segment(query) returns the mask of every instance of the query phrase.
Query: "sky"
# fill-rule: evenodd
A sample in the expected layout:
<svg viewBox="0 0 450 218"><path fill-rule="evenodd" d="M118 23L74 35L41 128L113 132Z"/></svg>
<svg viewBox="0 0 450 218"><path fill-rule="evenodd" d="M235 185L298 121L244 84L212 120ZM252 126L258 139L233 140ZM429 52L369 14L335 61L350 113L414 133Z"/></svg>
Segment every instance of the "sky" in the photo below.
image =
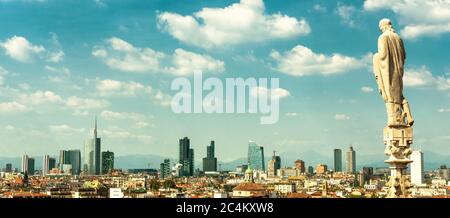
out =
<svg viewBox="0 0 450 218"><path fill-rule="evenodd" d="M15 157L23 155L56 155L60 149L82 149L84 141L92 135L94 116L98 117L99 135L102 139L102 150L114 151L115 155L152 154L176 158L178 153L178 139L189 136L197 160L204 157L210 140L216 140L216 155L222 162L247 156L247 141L253 140L265 147L267 156L275 149L279 154L312 151L331 156L334 148L347 149L351 144L358 154L379 154L383 153L382 130L386 123L385 107L377 88L372 71L371 58L377 49L378 21L385 17L390 18L396 31L403 38L407 53L404 94L408 98L415 121L413 148L449 155L450 135L450 2L439 0L369 0L351 1L245 0L237 1L209 0L148 0L0 0L0 156ZM192 79L194 70L202 70L204 77L233 78L280 78L280 121L271 125L260 125L260 114L174 114L170 106L171 97L176 93L170 87L172 81L180 76Z"/></svg>

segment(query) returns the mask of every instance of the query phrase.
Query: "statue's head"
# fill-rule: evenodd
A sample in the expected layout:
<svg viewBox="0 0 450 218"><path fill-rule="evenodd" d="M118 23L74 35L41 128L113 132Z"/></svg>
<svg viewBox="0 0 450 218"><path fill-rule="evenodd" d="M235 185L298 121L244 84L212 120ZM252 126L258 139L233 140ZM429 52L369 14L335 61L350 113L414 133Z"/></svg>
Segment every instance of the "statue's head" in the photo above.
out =
<svg viewBox="0 0 450 218"><path fill-rule="evenodd" d="M381 31L381 32L385 32L387 30L393 31L394 33L394 29L392 28L392 24L390 20L388 18L384 18L379 21L379 27Z"/></svg>

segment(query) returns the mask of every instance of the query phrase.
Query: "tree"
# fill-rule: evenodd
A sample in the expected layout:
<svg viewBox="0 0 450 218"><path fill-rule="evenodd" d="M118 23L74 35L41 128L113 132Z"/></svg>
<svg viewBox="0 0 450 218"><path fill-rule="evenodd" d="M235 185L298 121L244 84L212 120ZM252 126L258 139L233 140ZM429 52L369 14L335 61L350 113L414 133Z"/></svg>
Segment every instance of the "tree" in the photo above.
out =
<svg viewBox="0 0 450 218"><path fill-rule="evenodd" d="M158 189L162 186L161 185L156 179L152 179L150 182L150 189L153 190L160 190Z"/></svg>
<svg viewBox="0 0 450 218"><path fill-rule="evenodd" d="M176 186L175 182L172 180L165 180L163 183L163 187L167 189L170 188L175 188Z"/></svg>

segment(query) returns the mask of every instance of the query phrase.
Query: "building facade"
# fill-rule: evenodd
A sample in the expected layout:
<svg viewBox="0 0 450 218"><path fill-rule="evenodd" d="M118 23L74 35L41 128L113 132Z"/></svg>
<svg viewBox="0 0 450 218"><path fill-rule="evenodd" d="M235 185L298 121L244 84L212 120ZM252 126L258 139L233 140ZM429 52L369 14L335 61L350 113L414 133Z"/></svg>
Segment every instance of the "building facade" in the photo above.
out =
<svg viewBox="0 0 450 218"><path fill-rule="evenodd" d="M342 150L340 149L334 149L334 172L342 172Z"/></svg>
<svg viewBox="0 0 450 218"><path fill-rule="evenodd" d="M190 139L186 137L183 137L185 138L179 140L179 164L182 164L181 169L180 176L192 176L194 172L194 149L190 148Z"/></svg>
<svg viewBox="0 0 450 218"><path fill-rule="evenodd" d="M347 150L346 161L346 172L349 173L355 173L356 171L356 153L352 146L350 146L348 152Z"/></svg>
<svg viewBox="0 0 450 218"><path fill-rule="evenodd" d="M413 161L411 164L410 173L411 171L411 183L414 185L421 185L423 184L424 172L424 168L423 153L420 151L413 151L411 155L411 160Z"/></svg>
<svg viewBox="0 0 450 218"><path fill-rule="evenodd" d="M209 146L207 146L207 155L204 159L203 157L203 170L204 172L213 171L217 171L217 159L215 156L215 142L213 141L211 141Z"/></svg>
<svg viewBox="0 0 450 218"><path fill-rule="evenodd" d="M95 122L93 134L93 138L87 140L85 144L84 161L84 170L87 175L100 175L101 171L101 138L98 137L97 132L97 119L95 119Z"/></svg>
<svg viewBox="0 0 450 218"><path fill-rule="evenodd" d="M102 174L106 174L112 172L112 171L114 168L114 152L109 151L106 151L102 152L102 160L101 158L102 164Z"/></svg>
<svg viewBox="0 0 450 218"><path fill-rule="evenodd" d="M260 170L265 171L264 153L264 149L263 146L257 144L253 141L249 141L248 146L248 162L249 168L250 168L254 170Z"/></svg>

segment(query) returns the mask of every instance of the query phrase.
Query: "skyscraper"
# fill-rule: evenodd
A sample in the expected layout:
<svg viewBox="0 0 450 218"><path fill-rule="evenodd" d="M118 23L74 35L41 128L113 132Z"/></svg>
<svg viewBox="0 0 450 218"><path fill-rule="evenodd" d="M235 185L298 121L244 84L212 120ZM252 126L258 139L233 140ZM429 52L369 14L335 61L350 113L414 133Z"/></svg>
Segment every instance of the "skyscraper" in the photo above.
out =
<svg viewBox="0 0 450 218"><path fill-rule="evenodd" d="M211 171L217 171L217 159L215 156L215 142L213 141L211 141L209 146L207 146L207 155L204 159L203 157L203 170L204 172Z"/></svg>
<svg viewBox="0 0 450 218"><path fill-rule="evenodd" d="M346 172L349 173L355 173L356 171L356 153L352 146L350 146L348 152L347 150L346 163Z"/></svg>
<svg viewBox="0 0 450 218"><path fill-rule="evenodd" d="M184 176L192 176L194 171L194 150L190 148L190 142L189 138L185 137L184 138L179 140L179 164L182 164L181 171L181 175Z"/></svg>
<svg viewBox="0 0 450 218"><path fill-rule="evenodd" d="M411 155L411 160L413 161L411 164L411 183L414 185L419 185L423 184L424 172L424 163L423 154L422 152L417 150L418 151L413 151Z"/></svg>
<svg viewBox="0 0 450 218"><path fill-rule="evenodd" d="M102 174L106 174L110 172L114 169L114 153L109 151L104 151L106 152L102 152Z"/></svg>
<svg viewBox="0 0 450 218"><path fill-rule="evenodd" d="M98 138L97 131L97 119L95 119L95 122L93 134L93 138L87 140L85 144L84 165L84 169L87 175L100 175L101 171L101 138Z"/></svg>
<svg viewBox="0 0 450 218"><path fill-rule="evenodd" d="M316 174L324 174L326 173L328 169L327 165L323 164L318 164L316 167Z"/></svg>
<svg viewBox="0 0 450 218"><path fill-rule="evenodd" d="M160 178L163 179L170 177L171 174L171 170L170 161L169 159L164 159L164 162L160 164Z"/></svg>
<svg viewBox="0 0 450 218"><path fill-rule="evenodd" d="M334 172L342 172L342 150L340 149L334 149Z"/></svg>
<svg viewBox="0 0 450 218"><path fill-rule="evenodd" d="M59 169L62 170L63 165L71 165L72 167L72 174L75 175L79 175L81 172L81 151L77 149L75 150L62 150L60 151L59 162Z"/></svg>
<svg viewBox="0 0 450 218"><path fill-rule="evenodd" d="M249 168L253 169L254 170L260 170L265 171L264 154L264 148L253 141L249 141L248 146L248 162Z"/></svg>
<svg viewBox="0 0 450 218"><path fill-rule="evenodd" d="M34 175L35 167L35 159L30 157L27 155L23 155L22 160L22 173L28 172L26 173L29 175Z"/></svg>
<svg viewBox="0 0 450 218"><path fill-rule="evenodd" d="M299 170L301 172L299 173L303 173L307 172L305 170L305 162L302 160L296 160L295 163L295 168Z"/></svg>
<svg viewBox="0 0 450 218"><path fill-rule="evenodd" d="M281 159L280 157L275 155L275 151L273 151L273 155L271 160L269 161L268 166L268 176L271 177L277 176L277 170L281 168Z"/></svg>
<svg viewBox="0 0 450 218"><path fill-rule="evenodd" d="M43 158L42 173L43 176L45 176L49 174L50 170L54 168L56 163L56 162L55 158L51 158L49 155L45 155Z"/></svg>
<svg viewBox="0 0 450 218"><path fill-rule="evenodd" d="M11 163L7 163L6 166L5 172L10 173L12 172L12 164Z"/></svg>

